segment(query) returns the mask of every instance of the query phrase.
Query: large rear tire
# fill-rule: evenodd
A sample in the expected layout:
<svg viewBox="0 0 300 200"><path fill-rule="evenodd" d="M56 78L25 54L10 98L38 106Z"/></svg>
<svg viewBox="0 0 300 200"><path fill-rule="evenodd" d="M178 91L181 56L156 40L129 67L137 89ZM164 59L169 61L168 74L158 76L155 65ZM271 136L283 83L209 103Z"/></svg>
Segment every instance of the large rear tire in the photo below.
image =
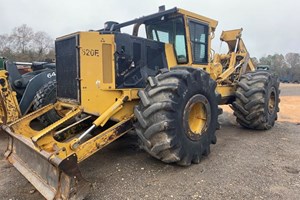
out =
<svg viewBox="0 0 300 200"><path fill-rule="evenodd" d="M50 81L43 86L36 94L33 101L33 110L37 110L49 104L57 102L56 101L56 92L57 84L55 80L54 81ZM56 110L52 109L43 115L38 118L40 122L46 126L47 126L53 123L62 118L62 116L58 114Z"/></svg>
<svg viewBox="0 0 300 200"><path fill-rule="evenodd" d="M220 96L215 93L216 83L211 79L207 73L202 70L198 69L183 67L178 67L160 74L155 77L148 77L148 84L145 89L139 91L140 103L135 107L134 112L137 119L136 128L136 132L140 139L142 148L154 157L167 163L176 163L180 165L186 166L192 163L199 163L203 154L207 156L210 152L210 143L216 144L216 139L215 132L218 127L218 101Z"/></svg>
<svg viewBox="0 0 300 200"><path fill-rule="evenodd" d="M241 76L240 82L237 84L237 88L235 94L236 98L232 105L234 110L234 114L238 123L244 127L252 129L263 130L267 130L273 127L277 118L277 112L279 112L279 79L273 74L267 71L256 71L247 73Z"/></svg>

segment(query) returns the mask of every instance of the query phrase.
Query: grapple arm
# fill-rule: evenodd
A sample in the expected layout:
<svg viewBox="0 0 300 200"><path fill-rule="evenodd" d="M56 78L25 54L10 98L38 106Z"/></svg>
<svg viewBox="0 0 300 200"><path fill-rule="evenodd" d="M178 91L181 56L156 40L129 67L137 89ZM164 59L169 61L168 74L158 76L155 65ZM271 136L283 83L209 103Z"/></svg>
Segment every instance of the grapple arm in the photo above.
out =
<svg viewBox="0 0 300 200"><path fill-rule="evenodd" d="M223 41L227 43L228 47L229 50L227 54L216 54L214 58L214 63L222 63L223 65L223 71L217 78L217 82L221 83L222 82L227 80L229 76L231 76L234 72L238 72L238 74L236 74L236 77L239 77L247 71L253 71L256 69L255 68L250 57L250 55L245 46L244 42L241 37L243 29L237 29L235 30L223 31L221 37L220 36L221 41ZM227 64L224 66L223 62Z"/></svg>

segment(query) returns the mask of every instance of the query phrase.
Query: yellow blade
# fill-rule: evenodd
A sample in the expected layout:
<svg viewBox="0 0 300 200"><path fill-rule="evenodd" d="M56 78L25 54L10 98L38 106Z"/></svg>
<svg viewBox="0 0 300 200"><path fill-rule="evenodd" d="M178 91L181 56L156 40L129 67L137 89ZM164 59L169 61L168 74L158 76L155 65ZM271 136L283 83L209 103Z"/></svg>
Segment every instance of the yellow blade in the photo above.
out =
<svg viewBox="0 0 300 200"><path fill-rule="evenodd" d="M88 193L90 184L84 180L79 169L76 154L70 156L63 160L57 159L50 159L51 155L47 152L42 150L40 152L36 151L34 144L26 138L12 132L9 127L3 125L3 129L10 135L8 148L5 154L8 160L24 177L34 185L39 192L47 199L83 199Z"/></svg>

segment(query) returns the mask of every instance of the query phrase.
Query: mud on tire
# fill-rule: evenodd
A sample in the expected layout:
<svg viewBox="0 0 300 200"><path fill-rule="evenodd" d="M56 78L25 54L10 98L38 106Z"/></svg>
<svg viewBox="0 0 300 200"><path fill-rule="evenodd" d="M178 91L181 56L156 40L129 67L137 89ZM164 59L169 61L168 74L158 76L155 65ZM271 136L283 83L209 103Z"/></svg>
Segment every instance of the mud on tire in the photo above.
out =
<svg viewBox="0 0 300 200"><path fill-rule="evenodd" d="M265 130L272 128L274 124L277 119L277 112L279 112L279 108L278 105L280 100L279 97L279 81L277 76L266 71L257 71L253 72L250 72L241 76L240 82L237 84L237 88L235 93L236 99L232 104L235 116L238 123L244 127L252 129Z"/></svg>
<svg viewBox="0 0 300 200"><path fill-rule="evenodd" d="M218 116L221 112L218 108L218 102L221 96L215 93L216 82L211 79L207 73L202 70L198 69L183 67L177 67L169 71L160 74L155 77L148 77L148 84L145 89L139 91L140 103L135 107L134 112L137 119L136 128L136 132L140 139L141 145L143 149L156 158L168 163L176 163L184 166L200 162L202 155L208 155L210 152L210 143L216 144L215 130L219 127L218 120ZM205 109L205 115L200 116L198 112ZM202 118L201 120L197 121L198 118Z"/></svg>
<svg viewBox="0 0 300 200"><path fill-rule="evenodd" d="M33 103L33 110L37 110L51 103L55 103L56 101L56 81L50 81L46 84L39 90L34 98ZM61 116L53 109L38 118L40 122L46 126L55 122L60 119L61 119Z"/></svg>

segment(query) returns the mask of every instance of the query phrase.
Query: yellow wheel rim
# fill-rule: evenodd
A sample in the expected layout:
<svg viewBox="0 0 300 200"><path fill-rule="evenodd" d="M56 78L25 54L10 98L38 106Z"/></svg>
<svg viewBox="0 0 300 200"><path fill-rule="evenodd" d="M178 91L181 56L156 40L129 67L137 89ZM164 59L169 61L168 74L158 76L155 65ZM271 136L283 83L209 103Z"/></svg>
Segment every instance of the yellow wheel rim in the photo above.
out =
<svg viewBox="0 0 300 200"><path fill-rule="evenodd" d="M206 131L207 130L211 120L211 111L210 104L207 98L201 94L197 94L197 95L192 96L187 103L185 107L184 116L186 127L188 137L193 140L199 140L201 137Z"/></svg>
<svg viewBox="0 0 300 200"><path fill-rule="evenodd" d="M197 134L201 135L202 133L202 131L206 124L207 118L206 110L205 106L202 102L198 102L193 104L190 106L190 111L189 115L188 120L189 127L193 134Z"/></svg>

